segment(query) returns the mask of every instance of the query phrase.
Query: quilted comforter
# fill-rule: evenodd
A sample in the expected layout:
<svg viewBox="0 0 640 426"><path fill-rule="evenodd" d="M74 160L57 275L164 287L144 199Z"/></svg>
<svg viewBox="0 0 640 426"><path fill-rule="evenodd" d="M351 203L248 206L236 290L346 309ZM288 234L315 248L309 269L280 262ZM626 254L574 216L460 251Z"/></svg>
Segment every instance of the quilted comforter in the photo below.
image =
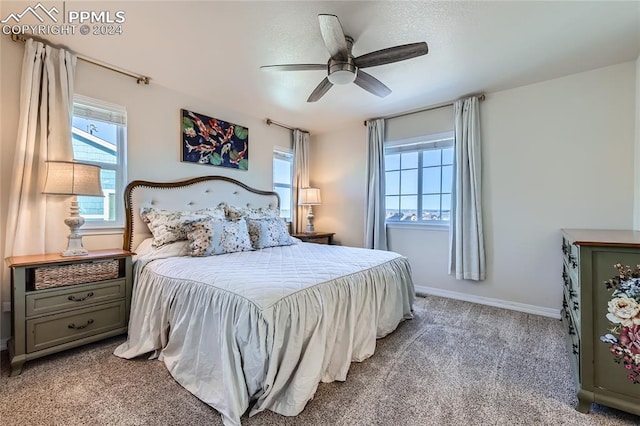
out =
<svg viewBox="0 0 640 426"><path fill-rule="evenodd" d="M250 416L266 409L288 416L298 415L313 396L320 381L345 380L351 361L363 361L374 353L376 340L393 331L403 319L411 319L414 291L407 259L391 252L307 243L202 258L183 256L184 246L177 243L173 249L154 251L138 258L127 341L115 350L118 357L131 358L151 352L163 361L174 378L194 395L220 412L226 425L236 425L252 403Z"/></svg>

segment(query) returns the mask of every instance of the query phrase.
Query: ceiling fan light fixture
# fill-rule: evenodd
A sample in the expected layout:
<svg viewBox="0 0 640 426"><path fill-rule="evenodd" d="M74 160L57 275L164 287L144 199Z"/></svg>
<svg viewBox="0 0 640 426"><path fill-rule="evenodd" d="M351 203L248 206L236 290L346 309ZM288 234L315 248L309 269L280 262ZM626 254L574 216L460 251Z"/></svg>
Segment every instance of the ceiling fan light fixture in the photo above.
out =
<svg viewBox="0 0 640 426"><path fill-rule="evenodd" d="M352 61L350 57L348 61L338 61L330 59L328 66L328 79L332 84L337 85L343 85L351 83L355 81L357 72L357 68Z"/></svg>
<svg viewBox="0 0 640 426"><path fill-rule="evenodd" d="M328 79L332 84L337 85L342 85L349 84L355 81L356 73L351 71L345 70L339 70L329 74Z"/></svg>

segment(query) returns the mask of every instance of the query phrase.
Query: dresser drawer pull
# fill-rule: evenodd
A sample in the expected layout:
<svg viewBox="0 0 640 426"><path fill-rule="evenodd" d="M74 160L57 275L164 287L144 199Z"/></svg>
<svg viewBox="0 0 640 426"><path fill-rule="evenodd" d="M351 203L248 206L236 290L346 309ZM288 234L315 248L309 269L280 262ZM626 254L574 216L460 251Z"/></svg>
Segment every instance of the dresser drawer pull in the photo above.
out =
<svg viewBox="0 0 640 426"><path fill-rule="evenodd" d="M573 349L573 353L574 355L578 355L579 353L578 349L578 345L576 344L574 344L572 345Z"/></svg>
<svg viewBox="0 0 640 426"><path fill-rule="evenodd" d="M569 250L568 249L568 245L566 245L563 241L562 246L562 250L563 254L567 254Z"/></svg>
<svg viewBox="0 0 640 426"><path fill-rule="evenodd" d="M68 298L68 300L76 302L80 302L85 300L93 296L94 294L94 292L89 292L85 297L79 298L75 297L74 295L70 295Z"/></svg>
<svg viewBox="0 0 640 426"><path fill-rule="evenodd" d="M569 284L568 275L567 273L563 271L562 276L563 281L565 286L568 286Z"/></svg>
<svg viewBox="0 0 640 426"><path fill-rule="evenodd" d="M568 333L570 335L575 335L576 333L575 334L575 329L572 324L569 324L569 328Z"/></svg>
<svg viewBox="0 0 640 426"><path fill-rule="evenodd" d="M562 307L566 309L568 306L568 305L567 301L563 298Z"/></svg>
<svg viewBox="0 0 640 426"><path fill-rule="evenodd" d="M575 311L579 310L579 303L577 301L573 301L573 310Z"/></svg>
<svg viewBox="0 0 640 426"><path fill-rule="evenodd" d="M576 256L570 255L568 257L569 264L574 270L577 266L577 261L575 257Z"/></svg>
<svg viewBox="0 0 640 426"><path fill-rule="evenodd" d="M79 330L85 328L94 322L94 320L93 319L89 319L86 324L77 326L73 323L69 324L67 328Z"/></svg>
<svg viewBox="0 0 640 426"><path fill-rule="evenodd" d="M577 294L578 293L573 290L574 289L569 289L569 294L570 298L572 298L576 296Z"/></svg>

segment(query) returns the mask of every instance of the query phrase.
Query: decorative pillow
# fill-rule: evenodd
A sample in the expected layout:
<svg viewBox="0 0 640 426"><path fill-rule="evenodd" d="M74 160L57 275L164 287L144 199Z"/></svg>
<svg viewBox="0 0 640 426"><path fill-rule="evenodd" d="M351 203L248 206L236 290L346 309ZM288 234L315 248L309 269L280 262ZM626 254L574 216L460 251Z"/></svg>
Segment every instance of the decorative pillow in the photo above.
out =
<svg viewBox="0 0 640 426"><path fill-rule="evenodd" d="M236 252L253 250L247 228L247 224L245 220L241 219L237 221L229 221L217 219L207 219L190 223L187 235L189 240L190 256L208 256Z"/></svg>
<svg viewBox="0 0 640 426"><path fill-rule="evenodd" d="M152 246L156 248L175 241L186 240L187 238L186 231L187 233L186 225L194 221L209 218L217 218L221 220L225 218L225 210L216 208L212 209L202 209L194 211L173 211L143 207L140 213L143 220L148 226L153 236L153 241Z"/></svg>
<svg viewBox="0 0 640 426"><path fill-rule="evenodd" d="M295 243L290 235L284 222L280 217L268 217L267 218L255 219L250 218L246 219L248 230L253 248L260 249L270 247L291 245Z"/></svg>
<svg viewBox="0 0 640 426"><path fill-rule="evenodd" d="M232 221L237 220L241 218L249 219L258 219L270 217L280 217L280 213L279 209L263 208L239 207L231 206L224 204L224 207L226 214L227 219Z"/></svg>

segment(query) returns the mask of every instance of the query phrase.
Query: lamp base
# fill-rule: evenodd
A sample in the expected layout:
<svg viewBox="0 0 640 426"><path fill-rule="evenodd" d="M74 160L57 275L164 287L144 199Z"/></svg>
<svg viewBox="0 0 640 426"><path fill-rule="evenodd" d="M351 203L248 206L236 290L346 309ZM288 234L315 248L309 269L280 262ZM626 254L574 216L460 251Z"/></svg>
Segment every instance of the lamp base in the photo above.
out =
<svg viewBox="0 0 640 426"><path fill-rule="evenodd" d="M60 254L64 257L88 255L88 250L83 247L82 240L82 236L79 232L79 229L85 222L84 218L79 215L79 209L77 199L75 196L71 202L70 211L70 216L64 220L65 224L69 227L70 233L68 236L68 242L67 249Z"/></svg>
<svg viewBox="0 0 640 426"><path fill-rule="evenodd" d="M311 205L308 206L307 220L307 224L305 229L305 233L313 233L315 232L314 225L314 216Z"/></svg>
<svg viewBox="0 0 640 426"><path fill-rule="evenodd" d="M83 247L82 240L82 236L78 234L76 236L68 235L68 245L66 250L61 253L62 257L79 256L88 255L88 250Z"/></svg>

